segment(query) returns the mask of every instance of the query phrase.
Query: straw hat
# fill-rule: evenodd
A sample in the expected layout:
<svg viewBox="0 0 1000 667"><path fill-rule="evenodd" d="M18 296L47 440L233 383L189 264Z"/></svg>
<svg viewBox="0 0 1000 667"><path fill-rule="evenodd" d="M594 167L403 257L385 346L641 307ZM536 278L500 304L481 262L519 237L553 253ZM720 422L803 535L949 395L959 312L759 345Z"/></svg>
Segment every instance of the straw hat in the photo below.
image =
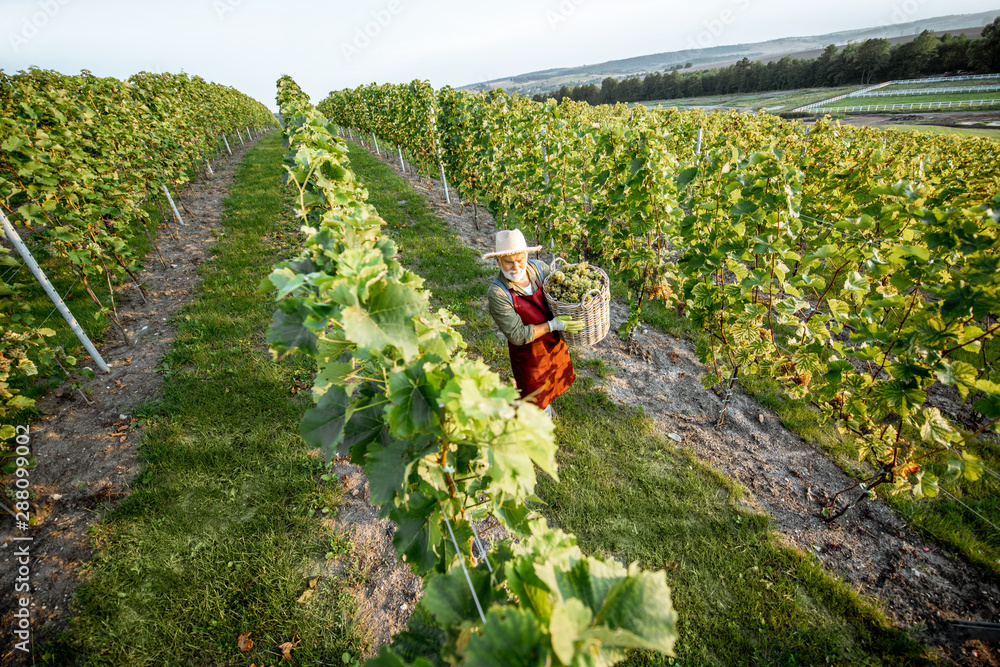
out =
<svg viewBox="0 0 1000 667"><path fill-rule="evenodd" d="M536 252L543 247L539 246L528 247L522 232L518 229L512 230L501 230L497 232L495 240L495 251L484 255L483 260L490 258L516 254L523 252Z"/></svg>

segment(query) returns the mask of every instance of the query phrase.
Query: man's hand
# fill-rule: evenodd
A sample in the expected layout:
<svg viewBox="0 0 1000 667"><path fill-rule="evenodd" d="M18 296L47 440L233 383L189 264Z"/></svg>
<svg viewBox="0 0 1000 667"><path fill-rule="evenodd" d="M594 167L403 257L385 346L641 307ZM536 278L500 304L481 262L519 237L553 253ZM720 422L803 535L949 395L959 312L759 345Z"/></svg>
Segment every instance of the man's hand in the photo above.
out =
<svg viewBox="0 0 1000 667"><path fill-rule="evenodd" d="M569 333L576 333L580 331L584 328L583 322L573 320L571 316L567 315L561 315L549 321L550 331L565 331Z"/></svg>

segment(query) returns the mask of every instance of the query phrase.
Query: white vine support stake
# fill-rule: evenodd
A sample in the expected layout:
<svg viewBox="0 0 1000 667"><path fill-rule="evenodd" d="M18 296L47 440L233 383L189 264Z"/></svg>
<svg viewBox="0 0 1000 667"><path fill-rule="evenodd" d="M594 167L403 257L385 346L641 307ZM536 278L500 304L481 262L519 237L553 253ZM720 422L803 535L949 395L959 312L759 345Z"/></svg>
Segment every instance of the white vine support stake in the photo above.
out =
<svg viewBox="0 0 1000 667"><path fill-rule="evenodd" d="M542 138L543 160L546 164L548 163L547 144L546 137L547 133L546 128L543 127L541 130ZM547 185L549 182L549 173L547 168L544 173L544 181Z"/></svg>
<svg viewBox="0 0 1000 667"><path fill-rule="evenodd" d="M695 154L700 155L702 145L703 131L703 127L699 126L698 130L695 150Z"/></svg>
<svg viewBox="0 0 1000 667"><path fill-rule="evenodd" d="M442 180L447 204L451 204L448 186L444 170L440 146L437 138L436 121L436 114L434 113L433 104L429 109L432 133L432 137L438 159L441 178Z"/></svg>
<svg viewBox="0 0 1000 667"><path fill-rule="evenodd" d="M247 130L248 140L251 138L252 138L251 132L249 127L247 127L246 130Z"/></svg>
<svg viewBox="0 0 1000 667"><path fill-rule="evenodd" d="M4 213L0 209L0 219L5 235L15 248L54 304L56 308L64 318L71 329L86 349L102 373L110 373L110 369L68 308L53 287L29 251Z"/></svg>
<svg viewBox="0 0 1000 667"><path fill-rule="evenodd" d="M175 216L175 217L181 225L186 226L186 224L183 220L166 185L161 182L161 186L169 202Z"/></svg>
<svg viewBox="0 0 1000 667"><path fill-rule="evenodd" d="M205 160L205 161L207 169L209 173L209 175L214 175L214 172L208 159Z"/></svg>
<svg viewBox="0 0 1000 667"><path fill-rule="evenodd" d="M229 156L233 154L229 144L226 136L225 133L222 133L222 137L224 141L224 143L229 154Z"/></svg>
<svg viewBox="0 0 1000 667"><path fill-rule="evenodd" d="M374 143L376 150L378 156L381 157L381 155L379 145L377 141L377 138L374 132L372 132L373 143Z"/></svg>
<svg viewBox="0 0 1000 667"><path fill-rule="evenodd" d="M406 173L406 171L400 146L397 146L402 173Z"/></svg>
<svg viewBox="0 0 1000 667"><path fill-rule="evenodd" d="M239 128L237 128L236 131L241 144L242 145L245 143L241 134Z"/></svg>

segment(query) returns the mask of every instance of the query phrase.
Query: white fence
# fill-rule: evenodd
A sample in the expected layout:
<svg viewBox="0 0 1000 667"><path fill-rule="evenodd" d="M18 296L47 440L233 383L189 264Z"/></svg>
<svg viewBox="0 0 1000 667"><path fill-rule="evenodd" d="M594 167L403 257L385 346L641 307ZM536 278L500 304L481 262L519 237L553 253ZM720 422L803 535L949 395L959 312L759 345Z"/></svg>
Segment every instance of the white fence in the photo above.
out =
<svg viewBox="0 0 1000 667"><path fill-rule="evenodd" d="M884 85L893 84L904 84L948 82L953 81L975 80L996 78L1000 77L1000 74L992 73L993 74L970 75L947 77L926 78L905 80L895 80L888 82Z"/></svg>
<svg viewBox="0 0 1000 667"><path fill-rule="evenodd" d="M869 93L877 89L891 85L946 82L971 80L992 79L1000 78L1000 74L995 74L970 75L951 77L942 77L922 79L900 80L894 80L870 86L854 91L803 106L792 110L794 112L802 112L816 109L824 105L850 97L877 96L891 93L887 90L877 95ZM855 109L851 107L823 108L822 111L834 111L857 110L861 111L876 110L868 106ZM947 103L923 103L925 108L938 108L949 105ZM968 104L981 106L980 100L974 100ZM910 108L903 105L895 108ZM959 106L959 103L951 103L955 106ZM992 99L987 103L993 103Z"/></svg>
<svg viewBox="0 0 1000 667"><path fill-rule="evenodd" d="M885 83L874 85L849 93L843 94L797 108L791 111L798 112L812 109L818 106L843 99L853 95L866 93L869 91L875 90L889 84Z"/></svg>
<svg viewBox="0 0 1000 667"><path fill-rule="evenodd" d="M1000 85L992 86L956 87L929 88L887 91L869 92L857 91L850 93L847 97L851 98L856 97L883 97L916 95L935 94L948 94L982 92L993 92L1000 91Z"/></svg>
<svg viewBox="0 0 1000 667"><path fill-rule="evenodd" d="M815 110L823 112L844 112L877 111L908 110L954 108L979 106L1000 105L1000 99L985 99L981 100L949 101L909 103L894 103L836 107L823 107Z"/></svg>

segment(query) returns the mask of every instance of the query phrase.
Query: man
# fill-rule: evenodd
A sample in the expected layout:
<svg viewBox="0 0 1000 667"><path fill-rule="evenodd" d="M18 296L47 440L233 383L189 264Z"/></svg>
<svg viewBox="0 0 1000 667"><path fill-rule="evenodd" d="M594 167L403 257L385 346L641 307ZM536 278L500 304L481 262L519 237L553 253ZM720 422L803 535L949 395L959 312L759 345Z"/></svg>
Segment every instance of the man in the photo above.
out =
<svg viewBox="0 0 1000 667"><path fill-rule="evenodd" d="M540 245L528 248L521 230L502 230L497 233L495 251L484 255L483 259L495 258L501 272L492 282L488 291L488 301L490 313L503 334L507 338L513 376L522 397L534 403L551 417L553 413L550 403L567 389L576 378L565 342L560 337L559 331L578 332L584 327L582 322L574 321L567 316L555 318L548 305L541 287L549 270L541 261L528 259L528 253L539 251Z"/></svg>

